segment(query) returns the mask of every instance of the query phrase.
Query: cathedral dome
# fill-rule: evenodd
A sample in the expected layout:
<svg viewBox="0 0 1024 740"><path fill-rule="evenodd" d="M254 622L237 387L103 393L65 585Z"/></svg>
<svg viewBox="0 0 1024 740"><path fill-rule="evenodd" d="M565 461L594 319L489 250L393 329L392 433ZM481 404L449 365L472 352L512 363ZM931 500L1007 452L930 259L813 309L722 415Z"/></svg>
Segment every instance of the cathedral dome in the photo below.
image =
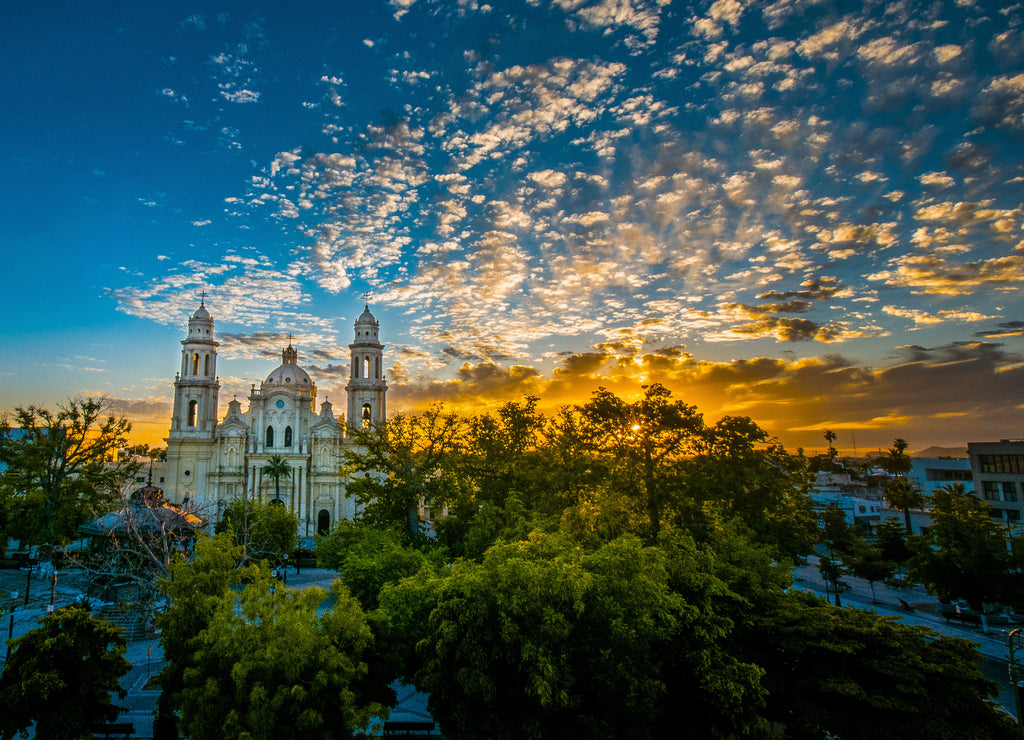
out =
<svg viewBox="0 0 1024 740"><path fill-rule="evenodd" d="M267 376L264 384L278 384L286 386L310 387L312 383L311 379L307 372L302 368L296 365L283 364Z"/></svg>
<svg viewBox="0 0 1024 740"><path fill-rule="evenodd" d="M355 323L357 325L368 324L376 326L378 322L374 315L370 311L367 305L362 313Z"/></svg>
<svg viewBox="0 0 1024 740"><path fill-rule="evenodd" d="M309 388L313 385L311 378L305 370L297 365L297 351L290 345L282 351L283 364L269 374L264 382L264 385L271 384L281 385L286 387Z"/></svg>
<svg viewBox="0 0 1024 740"><path fill-rule="evenodd" d="M192 317L193 320L199 320L210 321L212 317L206 308L203 301L200 306L195 312Z"/></svg>

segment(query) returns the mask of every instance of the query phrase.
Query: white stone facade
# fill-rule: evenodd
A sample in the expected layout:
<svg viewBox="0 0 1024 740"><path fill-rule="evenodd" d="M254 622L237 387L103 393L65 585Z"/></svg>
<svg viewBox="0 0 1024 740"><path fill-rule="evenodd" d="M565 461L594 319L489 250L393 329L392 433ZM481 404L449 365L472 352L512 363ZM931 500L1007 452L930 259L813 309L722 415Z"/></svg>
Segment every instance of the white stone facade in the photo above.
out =
<svg viewBox="0 0 1024 740"><path fill-rule="evenodd" d="M282 351L282 363L257 387L253 384L245 412L237 400L230 401L225 417L217 422L219 384L216 376L217 344L214 340L213 319L203 303L189 321L188 335L182 342L182 366L176 378L171 429L166 440L168 447L165 494L174 503L194 502L211 521L216 521L230 500L246 496L267 501L277 500L298 516L300 537L325 532L334 522L356 516L356 501L346 494L346 481L341 471L343 449L349 444L344 419L335 418L332 404L325 400L316 410L317 388L309 374L298 364L298 352L290 345ZM355 340L351 347L350 381L347 386L349 417L361 425L380 423L385 417L387 385L383 370L383 345L379 343L379 324L367 307L355 323ZM287 461L292 471L278 481L262 471L275 454Z"/></svg>

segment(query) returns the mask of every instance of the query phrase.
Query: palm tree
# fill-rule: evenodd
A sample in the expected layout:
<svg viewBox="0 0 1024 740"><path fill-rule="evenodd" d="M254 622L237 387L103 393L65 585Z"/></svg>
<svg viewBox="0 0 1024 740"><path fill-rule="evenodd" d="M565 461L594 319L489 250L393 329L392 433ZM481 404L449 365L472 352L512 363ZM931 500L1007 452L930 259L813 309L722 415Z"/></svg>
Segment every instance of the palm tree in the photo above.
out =
<svg viewBox="0 0 1024 740"><path fill-rule="evenodd" d="M832 443L837 439L837 434L831 430L825 429L823 433L823 436L828 445L827 452L830 461L834 461L838 451L834 448Z"/></svg>
<svg viewBox="0 0 1024 740"><path fill-rule="evenodd" d="M892 446L886 451L879 454L876 458L882 468L890 474L899 477L910 471L912 466L912 461L909 455L906 454L906 450L909 446L906 440L900 438L896 438Z"/></svg>
<svg viewBox="0 0 1024 740"><path fill-rule="evenodd" d="M272 476L275 481L275 501L280 501L280 481L281 477L289 475L291 471L291 465L281 455L275 454L268 459L267 463L262 469L262 474Z"/></svg>
<svg viewBox="0 0 1024 740"><path fill-rule="evenodd" d="M903 511L907 534L912 534L910 515L910 509L923 507L924 497L921 493L908 478L900 476L886 481L885 486L885 498L890 507Z"/></svg>

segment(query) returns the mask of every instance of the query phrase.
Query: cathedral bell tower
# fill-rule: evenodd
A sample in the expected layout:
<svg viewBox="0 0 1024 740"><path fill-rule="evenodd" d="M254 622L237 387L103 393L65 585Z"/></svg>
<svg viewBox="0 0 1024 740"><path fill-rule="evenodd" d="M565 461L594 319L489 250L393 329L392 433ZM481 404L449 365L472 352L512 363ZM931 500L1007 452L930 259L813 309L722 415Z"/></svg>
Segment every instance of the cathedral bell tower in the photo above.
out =
<svg viewBox="0 0 1024 740"><path fill-rule="evenodd" d="M346 387L348 398L348 411L347 420L350 427L356 428L380 424L386 418L386 397L387 385L383 374L382 357L384 346L379 343L379 323L367 306L355 323L355 341L349 345L351 352L351 365L350 380Z"/></svg>
<svg viewBox="0 0 1024 740"><path fill-rule="evenodd" d="M219 383L216 376L217 343L213 339L214 322L203 301L189 320L187 337L182 340L182 355L181 368L174 381L173 413L169 439L183 439L212 440L217 422Z"/></svg>

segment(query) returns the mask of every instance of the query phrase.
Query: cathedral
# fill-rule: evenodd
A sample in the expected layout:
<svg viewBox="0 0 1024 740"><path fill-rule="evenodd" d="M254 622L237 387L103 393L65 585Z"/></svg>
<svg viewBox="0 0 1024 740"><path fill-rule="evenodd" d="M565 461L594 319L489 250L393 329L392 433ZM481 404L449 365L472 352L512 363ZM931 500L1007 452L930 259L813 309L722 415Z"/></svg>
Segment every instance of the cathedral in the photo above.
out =
<svg viewBox="0 0 1024 740"><path fill-rule="evenodd" d="M339 519L352 519L356 513L356 501L346 494L346 478L341 472L342 452L349 443L346 424L375 425L385 419L387 386L382 366L384 344L379 344L379 323L367 306L355 323L347 394L347 415L339 420L330 401L323 401L317 412L317 388L312 378L298 363L298 351L289 344L282 352L281 365L268 374L258 388L253 383L245 411L237 399L228 402L226 415L218 421L217 343L214 338L214 320L203 302L188 321L188 334L182 341L181 365L174 382L173 414L168 438L165 488L172 503L193 503L210 521L216 521L230 501L245 496L284 505L298 517L300 537L324 533ZM277 479L263 472L269 461L276 456L286 461L291 471Z"/></svg>

